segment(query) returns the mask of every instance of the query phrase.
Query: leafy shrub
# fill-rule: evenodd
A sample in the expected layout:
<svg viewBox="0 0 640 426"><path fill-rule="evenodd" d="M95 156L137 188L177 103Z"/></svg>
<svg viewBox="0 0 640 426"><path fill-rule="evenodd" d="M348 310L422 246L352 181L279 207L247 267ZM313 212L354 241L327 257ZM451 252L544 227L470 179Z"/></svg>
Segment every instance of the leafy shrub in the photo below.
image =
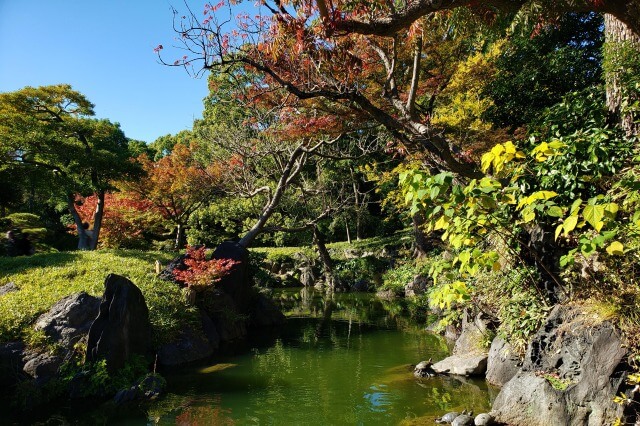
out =
<svg viewBox="0 0 640 426"><path fill-rule="evenodd" d="M409 262L397 266L384 272L382 276L383 285L382 286L383 289L391 290L397 293L404 293L404 288L408 283L412 282L416 273L416 268L414 264Z"/></svg>
<svg viewBox="0 0 640 426"><path fill-rule="evenodd" d="M336 262L335 271L341 282L346 283L355 283L362 280L366 281L369 283L374 283L379 280L379 274L387 267L388 263L385 261L372 256L367 256Z"/></svg>
<svg viewBox="0 0 640 426"><path fill-rule="evenodd" d="M143 356L136 354L130 356L125 365L114 374L108 373L106 360L102 359L92 363L85 362L83 358L77 356L73 359L68 361L61 368L62 382L68 385L74 382L74 386L79 392L79 396L85 397L114 395L113 394L122 389L128 389L134 384L136 380L146 375L149 370L149 363Z"/></svg>
<svg viewBox="0 0 640 426"><path fill-rule="evenodd" d="M173 274L177 281L184 283L190 289L200 292L212 286L233 268L239 262L229 259L216 259L206 260L206 248L203 246L198 247L188 246L186 253L187 255L184 262L187 267L186 270L174 269Z"/></svg>

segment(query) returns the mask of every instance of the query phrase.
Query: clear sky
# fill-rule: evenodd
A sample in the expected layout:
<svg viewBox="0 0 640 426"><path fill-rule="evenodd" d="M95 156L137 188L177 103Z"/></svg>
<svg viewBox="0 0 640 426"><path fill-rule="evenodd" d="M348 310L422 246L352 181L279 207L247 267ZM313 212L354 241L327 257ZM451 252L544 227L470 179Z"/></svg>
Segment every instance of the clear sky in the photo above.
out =
<svg viewBox="0 0 640 426"><path fill-rule="evenodd" d="M23 87L67 83L87 97L95 106L96 116L120 123L123 130L128 137L150 142L163 135L190 128L194 119L202 117L202 100L207 94L206 75L199 79L192 78L181 68L166 67L159 64L153 48L160 44L172 46L175 35L173 31L171 5L182 11L186 9L182 0L0 0L0 92L14 91ZM186 0L196 14L202 11L205 0Z"/></svg>

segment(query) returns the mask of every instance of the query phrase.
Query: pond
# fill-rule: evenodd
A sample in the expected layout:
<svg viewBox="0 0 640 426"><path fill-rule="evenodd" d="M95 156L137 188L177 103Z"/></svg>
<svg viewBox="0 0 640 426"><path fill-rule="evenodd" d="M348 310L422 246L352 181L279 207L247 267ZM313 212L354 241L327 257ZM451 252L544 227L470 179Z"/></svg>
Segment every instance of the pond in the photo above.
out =
<svg viewBox="0 0 640 426"><path fill-rule="evenodd" d="M149 406L133 409L116 408L108 404L89 413L63 414L65 420L104 424L259 425L359 425L432 424L435 417L452 410L473 409L476 413L490 409L491 393L484 381L445 377L418 380L413 377L411 365L428 358L441 359L450 352L446 342L437 336L426 332L403 315L401 306L382 302L369 294L337 294L330 296L303 288L274 293L274 298L288 315L288 323L277 329L252 335L243 347L230 348L211 365L201 366L166 374L169 393Z"/></svg>

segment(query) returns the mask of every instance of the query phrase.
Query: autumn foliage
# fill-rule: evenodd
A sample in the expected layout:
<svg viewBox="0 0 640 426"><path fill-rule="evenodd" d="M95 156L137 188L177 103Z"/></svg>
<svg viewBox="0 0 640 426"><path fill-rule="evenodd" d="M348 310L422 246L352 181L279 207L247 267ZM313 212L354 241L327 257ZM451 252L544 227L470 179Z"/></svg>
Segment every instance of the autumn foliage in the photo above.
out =
<svg viewBox="0 0 640 426"><path fill-rule="evenodd" d="M144 232L158 228L162 219L158 211L150 201L140 199L133 194L125 193L105 193L105 210L99 244L103 247L117 248L122 247L140 247L144 242ZM76 194L76 208L83 222L91 224L97 203L97 195L85 197Z"/></svg>
<svg viewBox="0 0 640 426"><path fill-rule="evenodd" d="M235 266L239 262L229 259L216 259L206 260L206 248L203 246L198 247L188 246L184 262L187 268L186 270L174 269L173 274L176 280L185 284L187 288L197 291L202 291L216 283Z"/></svg>

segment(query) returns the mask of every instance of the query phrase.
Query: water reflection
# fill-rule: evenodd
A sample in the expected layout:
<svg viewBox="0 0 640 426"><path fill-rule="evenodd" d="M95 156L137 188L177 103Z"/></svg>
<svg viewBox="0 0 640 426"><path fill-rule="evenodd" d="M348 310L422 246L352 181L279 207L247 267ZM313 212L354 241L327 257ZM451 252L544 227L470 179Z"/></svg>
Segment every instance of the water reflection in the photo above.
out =
<svg viewBox="0 0 640 426"><path fill-rule="evenodd" d="M442 359L448 352L447 345L439 337L424 332L420 326L403 317L402 310L387 310L383 304L369 294L326 294L304 291L286 291L274 296L289 318L285 325L275 330L263 330L253 337L250 350L220 358L216 364L166 375L170 394L146 408L146 418L142 422L138 411L123 424L237 425L282 425L295 424L316 425L339 424L359 425L380 424L432 424L432 419L448 410L466 408L478 411L489 409L489 395L484 382L459 380L441 377L418 381L413 377L410 364L427 358Z"/></svg>

